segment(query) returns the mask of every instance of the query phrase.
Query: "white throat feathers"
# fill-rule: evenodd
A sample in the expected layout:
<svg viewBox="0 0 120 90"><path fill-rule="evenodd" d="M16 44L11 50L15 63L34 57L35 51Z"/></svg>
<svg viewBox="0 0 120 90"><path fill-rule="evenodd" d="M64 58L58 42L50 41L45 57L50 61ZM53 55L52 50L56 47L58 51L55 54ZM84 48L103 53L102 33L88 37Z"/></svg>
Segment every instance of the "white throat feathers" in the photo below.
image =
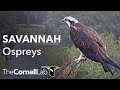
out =
<svg viewBox="0 0 120 90"><path fill-rule="evenodd" d="M68 21L66 21L66 22L69 28L71 25L69 21Z"/></svg>

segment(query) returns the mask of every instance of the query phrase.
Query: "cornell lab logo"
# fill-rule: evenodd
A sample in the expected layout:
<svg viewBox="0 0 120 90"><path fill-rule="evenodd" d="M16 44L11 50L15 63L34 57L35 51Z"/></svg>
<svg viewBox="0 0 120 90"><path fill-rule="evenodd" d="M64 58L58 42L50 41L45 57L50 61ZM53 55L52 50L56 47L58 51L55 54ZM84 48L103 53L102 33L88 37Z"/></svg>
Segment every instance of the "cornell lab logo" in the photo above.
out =
<svg viewBox="0 0 120 90"><path fill-rule="evenodd" d="M51 77L55 77L55 71L60 68L57 66L41 66L42 68L46 68L49 72L49 74Z"/></svg>

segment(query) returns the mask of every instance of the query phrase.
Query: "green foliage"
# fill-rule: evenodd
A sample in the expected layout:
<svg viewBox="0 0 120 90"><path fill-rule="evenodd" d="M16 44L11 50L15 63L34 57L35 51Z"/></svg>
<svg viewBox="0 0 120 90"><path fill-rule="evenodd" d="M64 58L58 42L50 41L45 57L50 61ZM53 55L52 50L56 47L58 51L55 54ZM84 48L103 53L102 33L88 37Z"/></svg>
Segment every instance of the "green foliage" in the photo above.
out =
<svg viewBox="0 0 120 90"><path fill-rule="evenodd" d="M80 53L79 49L78 49L73 46L72 47L68 48L70 47L64 47L64 52L66 55L66 59L74 60L79 57Z"/></svg>
<svg viewBox="0 0 120 90"><path fill-rule="evenodd" d="M56 47L52 46L39 46L39 47L42 51L42 55L46 57L49 61L48 62L49 65L56 65L61 66L65 57L67 56L65 55L67 54L63 53L63 49L61 48Z"/></svg>
<svg viewBox="0 0 120 90"><path fill-rule="evenodd" d="M111 32L110 34L106 33L108 34L104 34L100 35L102 36L106 46L109 54L111 57L112 58L116 60L116 62L120 63L120 43L118 44L117 44L115 40L114 42L114 36ZM120 42L120 39L117 41L118 42Z"/></svg>

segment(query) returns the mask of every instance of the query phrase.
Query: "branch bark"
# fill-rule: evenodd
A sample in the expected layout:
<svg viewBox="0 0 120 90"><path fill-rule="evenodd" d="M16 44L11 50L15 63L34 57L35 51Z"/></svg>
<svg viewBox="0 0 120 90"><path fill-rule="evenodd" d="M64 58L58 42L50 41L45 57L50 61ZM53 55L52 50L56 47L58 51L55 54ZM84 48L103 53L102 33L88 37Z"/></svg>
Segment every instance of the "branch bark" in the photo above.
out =
<svg viewBox="0 0 120 90"><path fill-rule="evenodd" d="M85 59L80 59L82 60L78 62L78 63L74 61L66 60L60 68L60 69L57 70L55 79L70 79L74 78L75 75L78 68L82 63L83 61L84 63Z"/></svg>

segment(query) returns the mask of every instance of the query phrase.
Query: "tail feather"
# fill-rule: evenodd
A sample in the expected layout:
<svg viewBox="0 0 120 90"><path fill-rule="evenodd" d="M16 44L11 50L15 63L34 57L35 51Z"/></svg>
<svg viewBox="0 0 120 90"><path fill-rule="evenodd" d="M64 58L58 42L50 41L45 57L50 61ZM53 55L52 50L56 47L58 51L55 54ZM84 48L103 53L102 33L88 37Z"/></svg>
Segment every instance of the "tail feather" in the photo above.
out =
<svg viewBox="0 0 120 90"><path fill-rule="evenodd" d="M114 76L113 74L112 67L110 64L104 64L106 63L102 64L103 68L105 72L109 72Z"/></svg>
<svg viewBox="0 0 120 90"><path fill-rule="evenodd" d="M105 61L105 63L109 64L114 67L120 70L120 65L118 65L115 63L109 58L108 57Z"/></svg>
<svg viewBox="0 0 120 90"><path fill-rule="evenodd" d="M105 72L110 72L114 77L113 72L113 68L111 67L114 67L120 70L120 65L118 65L115 63L109 58L108 57L105 61L104 59L104 63L102 63L103 68Z"/></svg>

